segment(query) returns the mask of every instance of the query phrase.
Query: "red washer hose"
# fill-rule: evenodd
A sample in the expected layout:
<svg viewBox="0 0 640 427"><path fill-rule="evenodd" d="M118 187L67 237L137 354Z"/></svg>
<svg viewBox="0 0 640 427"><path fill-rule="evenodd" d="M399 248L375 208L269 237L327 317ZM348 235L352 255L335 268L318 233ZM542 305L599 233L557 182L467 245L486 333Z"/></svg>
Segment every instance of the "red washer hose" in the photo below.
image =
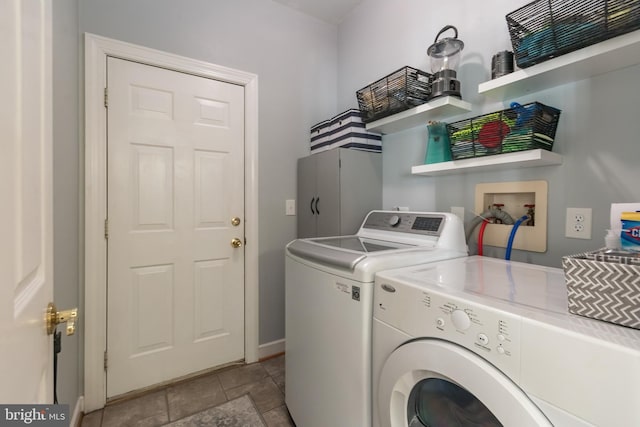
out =
<svg viewBox="0 0 640 427"><path fill-rule="evenodd" d="M480 256L483 256L483 237L486 226L489 224L489 219L484 219L481 225L479 230L477 246L478 246L477 254Z"/></svg>

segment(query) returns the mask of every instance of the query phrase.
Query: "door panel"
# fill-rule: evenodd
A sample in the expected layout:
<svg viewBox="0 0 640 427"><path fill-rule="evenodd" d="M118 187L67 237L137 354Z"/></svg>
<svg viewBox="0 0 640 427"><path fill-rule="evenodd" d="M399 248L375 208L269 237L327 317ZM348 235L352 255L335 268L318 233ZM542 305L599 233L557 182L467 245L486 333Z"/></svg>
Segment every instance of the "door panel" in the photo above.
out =
<svg viewBox="0 0 640 427"><path fill-rule="evenodd" d="M346 149L342 149L340 155L341 166L340 175L340 235L347 235L357 233L367 213L373 210L382 209L382 163L381 154L377 153Z"/></svg>
<svg viewBox="0 0 640 427"><path fill-rule="evenodd" d="M317 155L313 155L298 159L297 168L297 183L298 187L297 191L298 205L297 220L298 238L316 237L317 229L316 225L317 217L315 213L315 203L317 195L317 188L316 184L317 176L317 163L316 161Z"/></svg>
<svg viewBox="0 0 640 427"><path fill-rule="evenodd" d="M138 202L133 204L133 219L132 230L138 231L167 230L173 229L173 202L174 198L173 177L173 149L166 147L155 147L132 143L130 155L132 159L132 182L133 198Z"/></svg>
<svg viewBox="0 0 640 427"><path fill-rule="evenodd" d="M231 217L244 218L244 89L240 86L109 57L108 62L108 214L109 228L108 251L108 349L107 396L110 397L244 358L244 249L230 246L231 238L244 239L243 220L238 228L231 225Z"/></svg>
<svg viewBox="0 0 640 427"><path fill-rule="evenodd" d="M3 203L0 213L0 257L2 264L0 271L0 335L2 339L0 355L0 375L3 385L0 389L0 403L51 403L53 399L52 338L46 334L44 315L48 303L53 299L52 246L52 151L51 112L51 13L49 1L29 0L0 1L0 55L4 64L0 67L0 91L3 95L0 105L0 137L2 141L2 154L0 158L0 193Z"/></svg>
<svg viewBox="0 0 640 427"><path fill-rule="evenodd" d="M318 199L317 232L317 237L332 236L340 235L340 193L341 189L340 182L341 177L340 164L340 149L333 149L317 154L317 195Z"/></svg>
<svg viewBox="0 0 640 427"><path fill-rule="evenodd" d="M131 346L132 350L131 357L139 357L149 352L168 349L174 344L172 327L174 316L173 304L174 272L173 265L160 265L156 266L131 268L131 292L129 296L134 314L131 324L137 328L131 336L132 340Z"/></svg>

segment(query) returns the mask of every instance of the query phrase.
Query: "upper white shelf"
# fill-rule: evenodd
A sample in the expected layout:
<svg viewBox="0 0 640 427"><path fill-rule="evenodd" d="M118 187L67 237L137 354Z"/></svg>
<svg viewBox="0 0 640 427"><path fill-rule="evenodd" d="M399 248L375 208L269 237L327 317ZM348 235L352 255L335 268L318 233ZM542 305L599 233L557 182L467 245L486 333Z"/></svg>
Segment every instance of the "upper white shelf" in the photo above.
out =
<svg viewBox="0 0 640 427"><path fill-rule="evenodd" d="M496 100L512 99L525 94L542 90L566 83L573 82L640 63L640 29L632 32L580 49L544 62L480 84L478 88L478 92Z"/></svg>
<svg viewBox="0 0 640 427"><path fill-rule="evenodd" d="M562 164L562 156L553 152L541 149L531 150L479 157L438 163L414 166L412 168L412 174L417 175L431 176L451 174L461 174L467 172L474 172L486 170L500 170L513 169L521 167L532 167L554 165Z"/></svg>
<svg viewBox="0 0 640 427"><path fill-rule="evenodd" d="M370 131L386 134L392 133L407 129L421 125L426 125L429 120L436 121L444 119L444 118L471 111L471 104L458 98L447 96L445 97L437 98L424 104L419 105L411 109L403 111L367 124L366 129Z"/></svg>

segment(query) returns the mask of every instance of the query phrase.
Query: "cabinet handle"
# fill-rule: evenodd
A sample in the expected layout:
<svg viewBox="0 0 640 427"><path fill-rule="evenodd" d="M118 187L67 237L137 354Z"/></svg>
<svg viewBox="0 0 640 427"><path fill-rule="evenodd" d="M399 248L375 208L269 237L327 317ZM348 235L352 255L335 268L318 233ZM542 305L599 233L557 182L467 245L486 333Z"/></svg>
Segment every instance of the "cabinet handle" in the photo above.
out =
<svg viewBox="0 0 640 427"><path fill-rule="evenodd" d="M316 213L319 215L320 214L318 205L319 201L319 196L316 200L315 207Z"/></svg>
<svg viewBox="0 0 640 427"><path fill-rule="evenodd" d="M313 206L315 199L315 197L311 199L310 206L311 211L314 216L317 213L314 210Z"/></svg>

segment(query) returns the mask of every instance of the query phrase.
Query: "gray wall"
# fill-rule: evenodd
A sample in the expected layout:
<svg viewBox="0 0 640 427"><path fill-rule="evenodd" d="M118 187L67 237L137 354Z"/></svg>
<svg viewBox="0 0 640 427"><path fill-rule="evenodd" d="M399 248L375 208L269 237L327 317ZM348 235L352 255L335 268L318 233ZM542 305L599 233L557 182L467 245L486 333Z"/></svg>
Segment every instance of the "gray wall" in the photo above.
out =
<svg viewBox="0 0 640 427"><path fill-rule="evenodd" d="M435 177L414 176L410 174L411 166L423 164L427 138L426 126L421 126L383 137L384 207L407 206L414 209L449 211L451 206L464 206L467 221L473 218L475 185L479 183L536 180L547 180L549 184L548 217L548 248L547 253L513 252L512 259L559 267L562 256L601 247L609 221L609 211L611 202L631 202L640 200L637 166L640 152L637 136L640 132L637 105L640 94L640 65L501 102L492 102L477 93L478 83L489 80L491 56L497 52L511 48L505 15L530 0L495 0L484 2L461 0L447 3L446 7L434 7L434 3L421 0L366 0L339 26L338 101L339 110L357 106L355 91L405 65L429 71L429 63L426 50L444 24L452 24L458 28L459 38L465 42L459 76L463 98L473 104L473 112L448 119L452 121L506 108L512 100L523 103L535 100L562 109L554 150L563 156L563 165ZM592 240L564 238L566 207L585 207L593 209ZM487 248L485 255L504 257L504 248Z"/></svg>
<svg viewBox="0 0 640 427"><path fill-rule="evenodd" d="M81 307L81 258L81 230L82 226L80 200L81 190L81 146L79 136L79 49L77 0L58 0L52 2L53 24L53 127L54 195L53 199L54 219L54 300L59 310ZM82 363L83 331L82 322L79 321L75 335L68 337L62 332L62 350L58 358L58 398L60 403L69 403L72 410L82 389L83 367ZM65 330L60 326L58 330Z"/></svg>

